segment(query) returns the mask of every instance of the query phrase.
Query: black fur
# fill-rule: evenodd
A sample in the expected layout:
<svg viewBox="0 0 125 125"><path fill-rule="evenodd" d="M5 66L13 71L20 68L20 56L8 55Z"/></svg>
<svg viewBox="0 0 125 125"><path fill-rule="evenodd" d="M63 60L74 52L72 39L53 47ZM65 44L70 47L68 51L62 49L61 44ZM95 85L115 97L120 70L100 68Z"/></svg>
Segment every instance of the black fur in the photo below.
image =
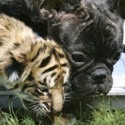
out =
<svg viewBox="0 0 125 125"><path fill-rule="evenodd" d="M43 18L42 20L39 14L36 10L31 11L31 10L27 8L26 3L25 4L24 0L1 0L0 3L0 12L3 13L8 14L6 15L12 16L25 22L28 26L32 27L34 31L38 33L40 35L45 36L47 33L47 23Z"/></svg>

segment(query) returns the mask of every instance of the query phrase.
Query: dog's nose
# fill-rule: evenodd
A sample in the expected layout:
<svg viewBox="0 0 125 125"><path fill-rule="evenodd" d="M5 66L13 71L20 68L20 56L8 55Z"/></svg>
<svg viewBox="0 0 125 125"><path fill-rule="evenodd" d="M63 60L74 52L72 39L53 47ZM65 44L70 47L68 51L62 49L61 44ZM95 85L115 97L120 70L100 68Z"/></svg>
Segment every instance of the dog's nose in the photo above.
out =
<svg viewBox="0 0 125 125"><path fill-rule="evenodd" d="M107 76L107 71L104 69L98 69L94 70L91 74L92 79L97 80L101 80L106 78Z"/></svg>

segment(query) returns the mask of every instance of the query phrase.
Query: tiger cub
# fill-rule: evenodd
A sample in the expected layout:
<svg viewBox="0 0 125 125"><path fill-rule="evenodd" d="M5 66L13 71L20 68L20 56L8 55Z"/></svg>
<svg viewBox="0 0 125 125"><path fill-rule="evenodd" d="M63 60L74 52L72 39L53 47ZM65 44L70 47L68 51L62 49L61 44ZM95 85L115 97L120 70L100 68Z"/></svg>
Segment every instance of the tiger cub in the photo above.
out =
<svg viewBox="0 0 125 125"><path fill-rule="evenodd" d="M52 111L56 112L60 112L62 110L65 97L66 94L64 88L69 84L68 81L70 69L69 63L63 50L60 46L56 44L56 42L51 39L47 39L45 40L40 37L33 32L31 28L27 27L24 23L12 17L2 14L0 14L0 71L3 76L5 82L3 84L6 88L12 91L16 94L19 95L23 95L22 98L28 101L28 105L29 109L37 113L38 114L45 114Z"/></svg>

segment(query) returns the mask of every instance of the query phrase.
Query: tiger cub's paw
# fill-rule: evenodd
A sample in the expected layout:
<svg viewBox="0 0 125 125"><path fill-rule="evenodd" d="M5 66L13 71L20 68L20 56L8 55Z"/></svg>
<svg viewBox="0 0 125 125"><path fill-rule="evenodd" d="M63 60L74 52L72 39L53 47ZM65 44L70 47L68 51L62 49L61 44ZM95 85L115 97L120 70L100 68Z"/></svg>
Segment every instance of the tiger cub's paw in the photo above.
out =
<svg viewBox="0 0 125 125"><path fill-rule="evenodd" d="M63 114L60 116L55 116L54 119L54 125L74 125L76 121L76 119L74 115L72 114Z"/></svg>

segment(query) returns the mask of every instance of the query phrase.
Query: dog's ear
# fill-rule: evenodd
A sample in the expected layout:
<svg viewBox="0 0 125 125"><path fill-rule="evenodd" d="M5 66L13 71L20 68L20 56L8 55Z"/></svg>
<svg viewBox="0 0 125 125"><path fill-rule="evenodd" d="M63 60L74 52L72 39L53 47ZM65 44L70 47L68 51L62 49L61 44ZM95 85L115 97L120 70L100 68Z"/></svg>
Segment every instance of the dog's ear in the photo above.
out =
<svg viewBox="0 0 125 125"><path fill-rule="evenodd" d="M116 9L119 13L121 16L121 17L125 19L125 0L117 0L117 7L116 5L117 8Z"/></svg>
<svg viewBox="0 0 125 125"><path fill-rule="evenodd" d="M120 15L121 17L125 19L125 0L107 0L110 7L110 10L113 11L117 11Z"/></svg>

